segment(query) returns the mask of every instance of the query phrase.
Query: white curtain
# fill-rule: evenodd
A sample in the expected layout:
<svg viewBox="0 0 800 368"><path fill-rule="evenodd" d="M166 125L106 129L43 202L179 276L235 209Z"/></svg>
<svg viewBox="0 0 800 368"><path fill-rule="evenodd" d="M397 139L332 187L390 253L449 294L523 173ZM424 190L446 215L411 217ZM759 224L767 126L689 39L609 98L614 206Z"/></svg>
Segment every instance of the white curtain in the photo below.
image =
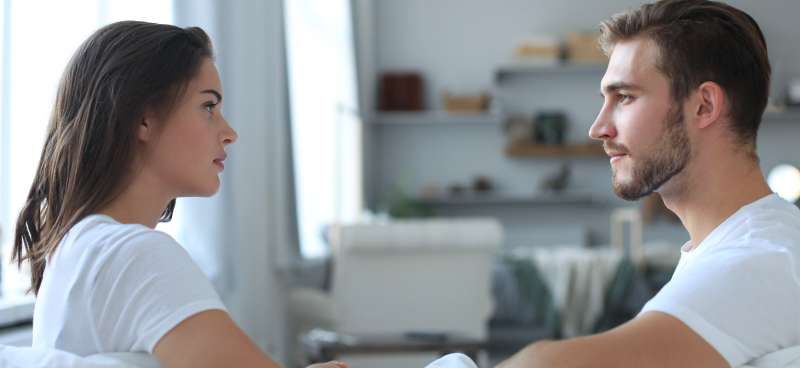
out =
<svg viewBox="0 0 800 368"><path fill-rule="evenodd" d="M287 301L286 281L282 276L296 243L293 233L291 187L283 41L282 1L175 0L174 18L178 26L200 26L209 33L214 44L217 64L223 84L224 104L223 113L239 134L239 140L228 149L229 157L222 179L222 191L212 198L179 199L175 215L178 239L189 251L217 288L235 320L263 350L282 363L288 362Z"/></svg>

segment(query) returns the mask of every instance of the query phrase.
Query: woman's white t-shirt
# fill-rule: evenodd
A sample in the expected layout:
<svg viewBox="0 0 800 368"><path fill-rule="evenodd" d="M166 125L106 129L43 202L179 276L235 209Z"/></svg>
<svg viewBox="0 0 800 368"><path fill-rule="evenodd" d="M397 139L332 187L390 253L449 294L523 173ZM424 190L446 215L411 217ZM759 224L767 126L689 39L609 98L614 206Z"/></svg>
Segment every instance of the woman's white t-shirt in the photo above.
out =
<svg viewBox="0 0 800 368"><path fill-rule="evenodd" d="M214 309L224 310L224 306L209 281L192 260L187 252L170 236L142 225L119 223L106 215L90 215L71 228L47 263L35 306L33 322L33 346L63 350L83 356L100 353L117 352L152 352L157 342L180 322L199 312Z"/></svg>
<svg viewBox="0 0 800 368"><path fill-rule="evenodd" d="M684 245L679 263L671 279L652 300L646 304L640 314L652 311L667 313L679 319L716 349L733 368L772 352L800 345L800 245L800 209L775 195L771 194L743 207L712 231L698 246L691 249L690 242Z"/></svg>

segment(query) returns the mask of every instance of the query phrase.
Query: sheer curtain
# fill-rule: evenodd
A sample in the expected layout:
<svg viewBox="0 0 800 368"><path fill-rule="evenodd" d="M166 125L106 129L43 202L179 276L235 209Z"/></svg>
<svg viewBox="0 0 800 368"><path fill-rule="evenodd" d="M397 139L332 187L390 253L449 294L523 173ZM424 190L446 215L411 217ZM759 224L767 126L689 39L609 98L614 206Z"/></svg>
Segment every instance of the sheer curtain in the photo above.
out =
<svg viewBox="0 0 800 368"><path fill-rule="evenodd" d="M351 0L285 0L286 43L294 166L298 229L302 256L309 258L325 257L329 251L321 235L325 226L333 222L344 222L356 220L362 209L362 126L359 116L358 92L356 75Z"/></svg>
<svg viewBox="0 0 800 368"><path fill-rule="evenodd" d="M286 106L283 37L282 5L280 1L175 0L175 19L179 26L198 25L208 31L214 43L217 64L223 84L224 102L223 113L239 134L239 140L228 149L228 159L220 193L211 198L179 199L175 216L177 223L176 235L216 285L232 316L259 346L280 362L287 362L288 345L286 299L286 281L280 271L286 269L296 247L291 199L289 141Z"/></svg>

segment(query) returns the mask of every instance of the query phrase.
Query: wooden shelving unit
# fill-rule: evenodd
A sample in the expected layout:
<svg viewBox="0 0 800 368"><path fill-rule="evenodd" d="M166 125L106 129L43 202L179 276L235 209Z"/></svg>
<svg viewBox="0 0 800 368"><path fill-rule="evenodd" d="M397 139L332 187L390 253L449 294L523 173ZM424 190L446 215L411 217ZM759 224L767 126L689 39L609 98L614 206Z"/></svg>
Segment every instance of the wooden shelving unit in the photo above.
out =
<svg viewBox="0 0 800 368"><path fill-rule="evenodd" d="M603 203L588 193L578 193L566 191L564 192L545 192L528 195L512 195L492 193L481 194L475 193L467 193L455 195L448 195L436 197L420 197L415 199L416 202L432 206L461 206L494 205L501 206L518 205L590 205Z"/></svg>
<svg viewBox="0 0 800 368"><path fill-rule="evenodd" d="M482 113L477 113L468 112L460 113L436 110L432 111L410 112L381 112L375 115L373 119L373 125L380 125L428 126L445 125L457 125L461 126L474 125L498 125L503 121L503 117L498 114L494 114L486 112Z"/></svg>
<svg viewBox="0 0 800 368"><path fill-rule="evenodd" d="M506 147L505 152L507 156L520 158L529 157L594 157L599 158L607 156L601 143L579 143L577 144L555 145L529 144L511 144Z"/></svg>
<svg viewBox="0 0 800 368"><path fill-rule="evenodd" d="M549 75L556 74L601 74L605 72L608 64L599 64L585 63L587 64L558 63L550 65L548 64L543 65L520 62L520 63L506 64L499 67L495 70L495 82L499 83L508 78L514 76L537 74L545 74Z"/></svg>

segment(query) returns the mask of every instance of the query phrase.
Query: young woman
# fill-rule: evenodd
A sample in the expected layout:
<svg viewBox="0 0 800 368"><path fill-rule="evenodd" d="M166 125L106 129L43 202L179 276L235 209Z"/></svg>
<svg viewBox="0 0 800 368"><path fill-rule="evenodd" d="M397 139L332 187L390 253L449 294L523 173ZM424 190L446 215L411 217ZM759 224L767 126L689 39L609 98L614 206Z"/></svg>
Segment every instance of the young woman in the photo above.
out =
<svg viewBox="0 0 800 368"><path fill-rule="evenodd" d="M14 261L30 265L32 289L37 295L33 325L33 345L85 355L110 352L149 352L165 367L278 367L232 321L212 286L179 244L167 235L153 229L158 222L170 220L177 196L211 196L220 186L218 175L224 168L226 146L235 142L238 136L221 114L222 86L214 64L210 40L202 29L128 21L102 27L83 43L69 62L61 81L37 172L25 205L17 221L14 248ZM342 363L330 362L316 367L340 367Z"/></svg>

